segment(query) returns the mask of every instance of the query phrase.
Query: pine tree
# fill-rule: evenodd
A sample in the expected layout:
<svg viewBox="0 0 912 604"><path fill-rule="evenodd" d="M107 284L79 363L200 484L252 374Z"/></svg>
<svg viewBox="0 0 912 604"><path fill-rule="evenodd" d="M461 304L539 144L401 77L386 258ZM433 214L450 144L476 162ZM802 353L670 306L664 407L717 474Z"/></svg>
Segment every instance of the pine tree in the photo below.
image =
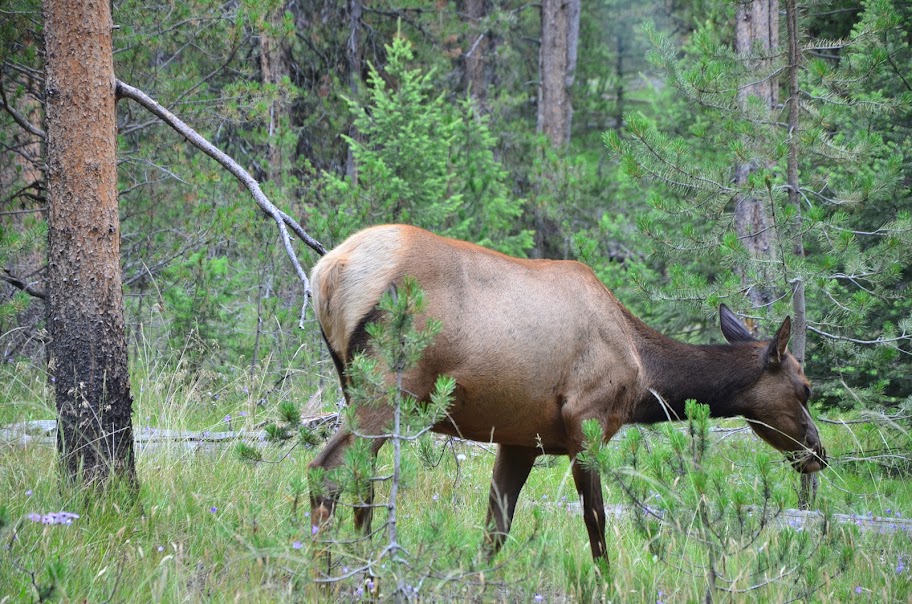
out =
<svg viewBox="0 0 912 604"><path fill-rule="evenodd" d="M648 29L655 46L650 59L663 67L676 92L694 112L685 134L666 134L667 125L638 114L627 114L627 139L609 131L604 138L628 174L644 186L651 208L637 221L640 232L648 237L654 256L667 266L669 278L642 284L654 294L714 307L724 299L755 321L792 312L799 321L804 313L810 335L806 357L809 373L828 402L845 404L896 401L912 392L901 363L910 353L912 318L902 290L912 253L912 196L899 184L909 177L909 129L883 127L899 112L908 112L908 90L903 91L903 76L890 65L909 57L903 38L907 25L891 2L868 2L848 40L809 40L803 32L801 14L792 2L787 5L787 26L779 47L760 60L755 53L736 53L715 27L697 29L682 59L667 37ZM736 202L746 197L761 200L769 218L770 257L750 254L735 222ZM781 81L784 106L771 112L756 103L739 100L739 90L764 78ZM755 287L773 292L773 303L756 306L748 302ZM735 179L730 167L738 163L756 166L744 180ZM799 332L792 347L799 354L804 351ZM883 96L889 80L897 97ZM847 384L846 374L866 376ZM691 322L700 312L680 313Z"/></svg>
<svg viewBox="0 0 912 604"><path fill-rule="evenodd" d="M324 172L322 197L327 200L315 220L325 221L325 230L337 242L361 226L385 222L404 222L431 229L443 235L479 242L520 256L530 246L531 236L527 231L514 232L513 224L523 204L509 194L507 174L493 155L494 140L483 116L478 115L470 101L449 105L432 87L432 73L408 67L413 55L411 43L399 35L387 48L388 61L383 72L370 65L369 99L365 106L350 98L347 102L355 117L354 124L360 135L358 139L347 138L357 165L357 182Z"/></svg>

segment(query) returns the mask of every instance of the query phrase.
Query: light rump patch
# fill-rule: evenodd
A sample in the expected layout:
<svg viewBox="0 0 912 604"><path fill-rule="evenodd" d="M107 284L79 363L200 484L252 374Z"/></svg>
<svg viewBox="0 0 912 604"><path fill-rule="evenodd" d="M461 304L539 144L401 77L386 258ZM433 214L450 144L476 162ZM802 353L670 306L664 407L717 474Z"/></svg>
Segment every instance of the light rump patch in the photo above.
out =
<svg viewBox="0 0 912 604"><path fill-rule="evenodd" d="M315 266L311 276L314 308L327 340L332 349L343 353L348 350L348 341L360 320L375 307L383 292L395 279L399 256L402 250L401 229L393 224L367 231L362 231L349 238L329 254L330 262L320 262Z"/></svg>

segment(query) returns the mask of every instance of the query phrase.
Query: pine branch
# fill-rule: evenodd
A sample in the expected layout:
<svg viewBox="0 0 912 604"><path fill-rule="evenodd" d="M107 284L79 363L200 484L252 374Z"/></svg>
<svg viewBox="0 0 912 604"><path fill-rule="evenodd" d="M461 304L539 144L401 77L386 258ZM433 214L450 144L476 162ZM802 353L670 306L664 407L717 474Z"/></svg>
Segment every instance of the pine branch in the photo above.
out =
<svg viewBox="0 0 912 604"><path fill-rule="evenodd" d="M288 256L304 288L304 302L302 306L302 317L311 293L309 281L294 250L289 233L289 229L306 244L322 256L326 254L325 247L306 233L299 223L278 208L266 197L258 183L248 171L169 111L141 91L118 80L115 85L117 98L127 98L133 100L158 117L178 132L189 142L214 159L232 174L248 189L258 206L274 220L278 227Z"/></svg>

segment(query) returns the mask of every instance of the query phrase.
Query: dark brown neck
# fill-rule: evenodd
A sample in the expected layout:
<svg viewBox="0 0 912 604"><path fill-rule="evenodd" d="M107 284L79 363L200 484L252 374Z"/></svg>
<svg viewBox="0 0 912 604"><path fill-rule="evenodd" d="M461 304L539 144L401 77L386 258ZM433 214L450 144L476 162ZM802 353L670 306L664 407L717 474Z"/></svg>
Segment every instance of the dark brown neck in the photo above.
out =
<svg viewBox="0 0 912 604"><path fill-rule="evenodd" d="M753 343L698 346L679 342L658 333L640 322L637 328L637 347L650 389L661 396L670 408L665 408L651 391L638 402L634 410L632 422L650 423L685 418L685 403L689 398L709 406L712 417L733 417L743 414L738 404L740 395L759 378L763 370L762 349Z"/></svg>

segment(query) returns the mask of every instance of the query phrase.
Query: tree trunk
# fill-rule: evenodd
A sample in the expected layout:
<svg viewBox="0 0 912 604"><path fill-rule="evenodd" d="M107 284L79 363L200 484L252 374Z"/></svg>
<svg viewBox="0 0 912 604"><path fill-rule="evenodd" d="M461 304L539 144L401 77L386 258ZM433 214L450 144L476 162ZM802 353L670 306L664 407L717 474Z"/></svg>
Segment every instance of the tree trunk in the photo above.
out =
<svg viewBox="0 0 912 604"><path fill-rule="evenodd" d="M572 108L570 92L575 73L577 49L579 33L580 0L543 0L541 11L541 37L539 71L539 94L537 130L546 135L554 147L562 147L569 141L572 118Z"/></svg>
<svg viewBox="0 0 912 604"><path fill-rule="evenodd" d="M284 18L284 4L279 4L267 17L267 22L260 32L260 67L263 84L280 85L290 74L291 55L289 44L276 32L281 32ZM266 178L276 186L280 185L280 179L283 172L283 162L281 146L276 142L283 128L289 125L288 119L290 115L287 104L281 100L281 95L270 105L267 158Z"/></svg>
<svg viewBox="0 0 912 604"><path fill-rule="evenodd" d="M755 0L738 4L735 49L748 63L754 82L741 88L738 95L742 110L747 111L749 97L757 97L769 111L775 110L778 100L778 78L768 77L772 69L771 53L778 48L778 0ZM742 267L742 280L753 307L767 309L776 296L772 288L773 277L772 262L773 252L772 239L774 235L767 211L765 196L744 190L735 200L734 220L737 234L748 251L757 276L755 281L749 278L750 271ZM754 160L735 165L735 184L745 190L751 174L760 167Z"/></svg>
<svg viewBox="0 0 912 604"><path fill-rule="evenodd" d="M798 73L801 59L799 41L796 0L786 0L786 19L788 58L788 145L787 168L788 201L795 208L794 225L794 253L800 257L805 255L802 231L802 217L799 190L800 185L798 172L799 118L800 107ZM794 316L791 343L792 352L800 363L804 365L806 354L807 324L805 291L803 275L797 274L793 280L793 296L792 300ZM815 503L818 486L818 474L802 474L799 495L799 509L810 509Z"/></svg>
<svg viewBox="0 0 912 604"><path fill-rule="evenodd" d="M48 157L48 327L51 338L49 369L54 386L58 416L58 446L66 477L97 486L117 475L135 484L132 423L120 262L120 230L117 197L115 87L113 65L111 4L106 0L45 0L47 149Z"/></svg>
<svg viewBox="0 0 912 604"><path fill-rule="evenodd" d="M464 59L464 76L465 88L481 112L487 112L487 91L490 80L490 72L487 57L490 33L482 25L489 12L489 0L465 0L464 5L465 16L469 26L469 32Z"/></svg>
<svg viewBox="0 0 912 604"><path fill-rule="evenodd" d="M356 99L360 90L362 65L362 54L360 42L361 23L363 12L362 0L349 0L348 4L349 10L349 38L346 45L346 57L349 73L349 86L351 98ZM346 160L346 174L349 178L353 186L357 183L358 174L357 165L352 150L352 146L348 145ZM349 136L356 141L362 141L356 126L352 123L349 128Z"/></svg>
<svg viewBox="0 0 912 604"><path fill-rule="evenodd" d="M805 253L802 232L802 212L799 193L800 187L798 171L799 119L800 108L798 74L800 63L800 55L797 22L797 8L795 0L786 0L786 7L788 58L788 146L787 169L788 200L795 210L793 229L793 242L795 255L802 257ZM803 276L799 274L793 278L793 296L792 300L794 316L791 344L793 354L803 364L805 359L807 331L806 304Z"/></svg>
<svg viewBox="0 0 912 604"><path fill-rule="evenodd" d="M625 37L628 33L619 29L616 35L616 52L617 56L615 70L617 81L615 92L616 97L614 129L620 137L623 130L624 106L625 99L624 96L625 91L624 86L625 81L624 62L624 53L626 52Z"/></svg>

